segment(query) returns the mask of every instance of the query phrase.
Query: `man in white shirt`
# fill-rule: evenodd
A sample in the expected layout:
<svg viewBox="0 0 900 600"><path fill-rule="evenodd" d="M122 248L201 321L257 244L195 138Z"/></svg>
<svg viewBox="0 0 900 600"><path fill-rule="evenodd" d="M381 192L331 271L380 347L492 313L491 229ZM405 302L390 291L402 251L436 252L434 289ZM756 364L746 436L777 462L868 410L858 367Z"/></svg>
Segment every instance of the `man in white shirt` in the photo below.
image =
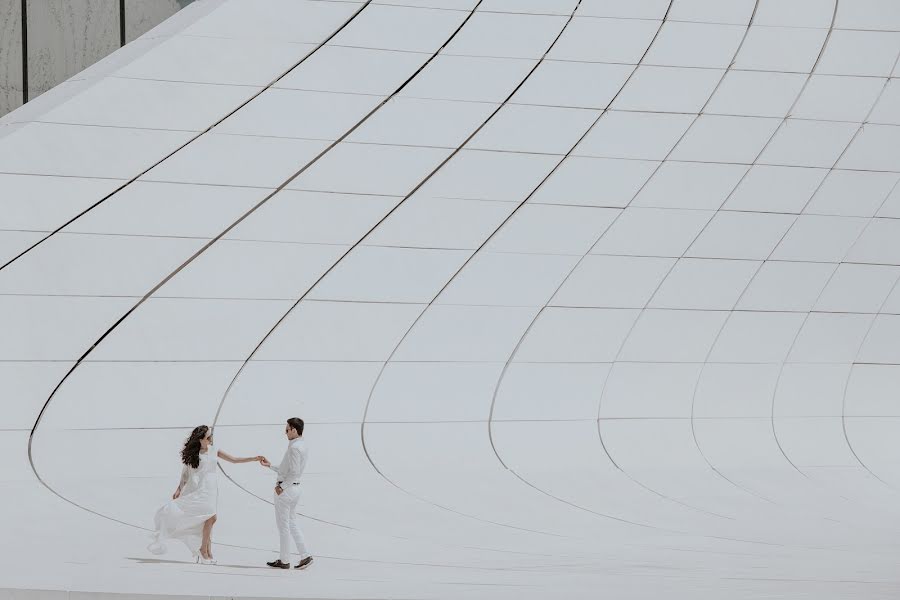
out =
<svg viewBox="0 0 900 600"><path fill-rule="evenodd" d="M313 561L307 550L303 536L297 524L295 510L299 500L300 488L300 478L306 466L308 452L305 442L302 438L304 423L301 418L289 418L284 431L290 443L280 464L273 465L264 459L263 465L277 472L277 483L275 489L274 506L276 521L280 537L280 555L278 560L266 563L272 568L290 569L290 540L292 536L301 559L296 568L305 570Z"/></svg>

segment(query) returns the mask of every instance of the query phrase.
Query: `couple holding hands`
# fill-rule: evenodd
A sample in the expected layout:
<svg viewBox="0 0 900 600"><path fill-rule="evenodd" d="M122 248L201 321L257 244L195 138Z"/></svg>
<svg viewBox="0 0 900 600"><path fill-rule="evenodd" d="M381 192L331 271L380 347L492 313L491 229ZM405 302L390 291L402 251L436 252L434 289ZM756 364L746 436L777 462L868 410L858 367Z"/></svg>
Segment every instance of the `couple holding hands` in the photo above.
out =
<svg viewBox="0 0 900 600"><path fill-rule="evenodd" d="M216 520L218 488L216 479L219 458L235 464L255 461L277 473L274 501L275 517L280 539L280 555L278 559L267 563L271 568L290 569L290 540L293 539L301 559L295 568L305 570L312 562L312 556L308 553L302 533L297 525L295 509L299 500L299 482L307 462L308 450L303 437L304 421L298 417L286 420L285 433L288 440L288 447L280 464L273 465L263 456L237 458L214 446L211 428L204 425L196 427L191 433L181 450L182 472L180 482L172 498L155 513L153 539L148 548L153 554L163 554L167 551L166 541L173 539L181 540L202 564L216 564L211 547L211 533Z"/></svg>

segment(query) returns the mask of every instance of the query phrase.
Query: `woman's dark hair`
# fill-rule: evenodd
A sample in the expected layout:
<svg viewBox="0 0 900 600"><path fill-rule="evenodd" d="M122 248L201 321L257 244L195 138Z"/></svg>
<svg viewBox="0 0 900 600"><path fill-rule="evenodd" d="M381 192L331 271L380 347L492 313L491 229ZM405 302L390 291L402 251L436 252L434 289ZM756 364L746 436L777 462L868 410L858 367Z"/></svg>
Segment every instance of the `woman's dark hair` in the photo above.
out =
<svg viewBox="0 0 900 600"><path fill-rule="evenodd" d="M301 418L293 418L287 419L287 423L289 426L297 431L298 435L302 435L304 427L304 422Z"/></svg>
<svg viewBox="0 0 900 600"><path fill-rule="evenodd" d="M181 458L183 463L194 468L199 468L199 455L201 448L201 440L204 439L209 431L209 426L202 425L195 428L187 439L181 452Z"/></svg>

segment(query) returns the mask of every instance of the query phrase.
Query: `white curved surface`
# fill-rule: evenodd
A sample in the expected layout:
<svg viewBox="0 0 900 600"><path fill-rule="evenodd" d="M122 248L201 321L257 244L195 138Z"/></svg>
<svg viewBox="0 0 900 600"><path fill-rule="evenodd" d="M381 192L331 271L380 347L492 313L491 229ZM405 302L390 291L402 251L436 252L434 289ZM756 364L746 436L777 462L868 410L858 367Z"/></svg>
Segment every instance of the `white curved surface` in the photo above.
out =
<svg viewBox="0 0 900 600"><path fill-rule="evenodd" d="M896 401L900 293L898 71L900 20L891 2L734 0L510 2L500 0L352 1L298 0L201 0L44 101L3 118L0 134L0 384L7 407L0 421L3 550L0 556L0 588L206 596L589 598L603 590L618 598L896 597L895 538L900 525ZM189 427L215 423L217 443L233 454L279 454L285 417L306 418L313 460L305 478L302 523L317 563L303 574L260 569L277 545L269 501L272 478L256 466L226 468L220 483L217 567L191 565L181 553L157 561L144 550L148 525L179 471L175 452Z"/></svg>

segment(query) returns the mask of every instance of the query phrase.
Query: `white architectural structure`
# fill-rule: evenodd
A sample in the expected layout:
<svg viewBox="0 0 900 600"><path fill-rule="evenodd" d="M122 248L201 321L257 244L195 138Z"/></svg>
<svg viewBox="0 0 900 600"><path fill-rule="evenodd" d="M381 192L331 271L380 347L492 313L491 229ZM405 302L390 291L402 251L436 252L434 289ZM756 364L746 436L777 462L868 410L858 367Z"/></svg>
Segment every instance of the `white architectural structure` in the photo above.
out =
<svg viewBox="0 0 900 600"><path fill-rule="evenodd" d="M0 534L0 587L24 589L240 597L594 599L896 598L900 593L900 285L900 4L892 0L198 0L166 23L0 122ZM145 550L154 511L177 484L179 444L195 424L214 424L218 445L235 454L281 455L283 420L291 415L306 418L311 455L301 508L316 564L305 572L266 570L278 544L270 505L272 474L256 466L225 467L216 531L218 566L190 565L186 550L158 559Z"/></svg>

